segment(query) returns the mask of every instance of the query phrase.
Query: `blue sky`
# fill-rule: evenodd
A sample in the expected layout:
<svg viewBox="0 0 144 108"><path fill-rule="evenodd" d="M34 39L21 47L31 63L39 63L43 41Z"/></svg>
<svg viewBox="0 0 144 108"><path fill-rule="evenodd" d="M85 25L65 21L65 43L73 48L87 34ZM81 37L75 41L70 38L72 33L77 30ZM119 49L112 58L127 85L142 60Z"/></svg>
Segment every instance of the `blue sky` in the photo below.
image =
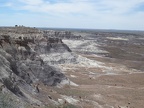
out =
<svg viewBox="0 0 144 108"><path fill-rule="evenodd" d="M144 0L1 0L0 3L0 26L7 26L22 25L34 27L49 27L68 28L74 28L105 29L113 29L134 30L144 30Z"/></svg>

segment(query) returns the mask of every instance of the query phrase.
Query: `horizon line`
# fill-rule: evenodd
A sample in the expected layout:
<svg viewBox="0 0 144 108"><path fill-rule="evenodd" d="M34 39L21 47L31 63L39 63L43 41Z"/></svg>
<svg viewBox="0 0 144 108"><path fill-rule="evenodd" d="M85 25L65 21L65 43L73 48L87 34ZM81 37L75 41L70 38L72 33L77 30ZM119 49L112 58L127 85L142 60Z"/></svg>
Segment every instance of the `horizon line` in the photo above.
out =
<svg viewBox="0 0 144 108"><path fill-rule="evenodd" d="M85 30L100 30L113 31L111 30L118 31L137 31L144 32L144 30L130 29L115 29L101 28L87 28L73 27L72 28L66 27L44 27L40 26L42 27L38 26L31 26L17 25L19 26L23 27L21 26L25 27L36 28L42 28L55 29L72 29ZM13 26L0 26L0 28L3 27L15 27L15 25Z"/></svg>

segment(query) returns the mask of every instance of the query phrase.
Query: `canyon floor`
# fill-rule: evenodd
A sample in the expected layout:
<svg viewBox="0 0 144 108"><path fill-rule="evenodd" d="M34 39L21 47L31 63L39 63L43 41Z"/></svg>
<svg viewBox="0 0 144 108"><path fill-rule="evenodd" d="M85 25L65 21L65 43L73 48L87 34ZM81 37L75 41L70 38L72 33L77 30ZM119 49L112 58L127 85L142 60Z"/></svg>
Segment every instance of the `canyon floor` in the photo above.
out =
<svg viewBox="0 0 144 108"><path fill-rule="evenodd" d="M102 33L105 35L101 37L101 34L94 36L90 33L80 33L74 32L80 35L85 39L80 40L68 39L63 39L63 41L72 51L72 52L78 56L79 63L72 63L58 64L58 65L62 71L66 76L66 77L70 79L69 83L59 88L55 87L50 89L55 93L50 93L53 98L54 96L56 101L63 99L67 102L76 106L80 108L143 108L144 106L144 67L143 65L144 61L144 49L143 36L123 33L120 33L120 37L118 33ZM93 37L89 36L92 35Z"/></svg>

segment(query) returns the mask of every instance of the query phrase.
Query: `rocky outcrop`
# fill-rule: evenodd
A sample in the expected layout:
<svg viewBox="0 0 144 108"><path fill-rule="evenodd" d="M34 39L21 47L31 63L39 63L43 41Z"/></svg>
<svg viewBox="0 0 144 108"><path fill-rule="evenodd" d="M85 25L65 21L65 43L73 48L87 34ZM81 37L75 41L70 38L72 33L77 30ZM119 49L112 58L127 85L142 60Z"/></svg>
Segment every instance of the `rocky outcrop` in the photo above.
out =
<svg viewBox="0 0 144 108"><path fill-rule="evenodd" d="M57 38L44 37L39 39L41 40L39 41L37 41L37 43L35 47L35 51L41 54L46 54L58 52L60 53L67 52L71 52L71 51L67 45L63 43L61 39Z"/></svg>
<svg viewBox="0 0 144 108"><path fill-rule="evenodd" d="M61 70L56 67L49 65L46 61L45 63L44 59L40 56L44 54L51 58L50 54L52 54L57 53L62 54L66 52L71 54L71 51L67 45L63 43L61 39L57 38L43 37L39 32L39 30L35 33L38 33L29 37L27 36L27 32L21 32L25 34L19 34L13 30L18 28L16 27L17 28L12 28L8 30L12 32L10 33L9 31L9 35L5 35L5 33L3 33L0 37L0 82L4 84L7 90L19 97L20 97L24 100L31 102L31 97L25 94L30 94L39 93L38 86L32 86L39 83L43 83L45 85L51 86L55 86L61 82L62 81L67 79L64 74L61 73ZM16 37L11 36L10 34L15 35L13 34L14 32L16 36ZM28 31L31 33L30 29ZM26 31L28 30L23 30Z"/></svg>
<svg viewBox="0 0 144 108"><path fill-rule="evenodd" d="M43 32L44 34L43 35L47 37L56 37L62 39L73 39L77 40L82 39L82 36L80 35L75 35L70 31L60 31L48 30L44 30Z"/></svg>

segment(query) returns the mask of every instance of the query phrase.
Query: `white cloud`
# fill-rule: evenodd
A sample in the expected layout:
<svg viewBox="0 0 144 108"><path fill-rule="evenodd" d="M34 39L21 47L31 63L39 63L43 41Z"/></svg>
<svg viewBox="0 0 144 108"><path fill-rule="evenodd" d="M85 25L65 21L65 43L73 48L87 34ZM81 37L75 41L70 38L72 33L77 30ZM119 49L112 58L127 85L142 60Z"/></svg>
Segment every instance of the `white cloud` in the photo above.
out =
<svg viewBox="0 0 144 108"><path fill-rule="evenodd" d="M87 28L108 29L144 29L143 16L144 18L144 12L141 12L135 11L135 8L139 6L140 4L144 3L144 0L126 0L128 1L122 0L19 0L18 4L15 4L15 6L11 5L8 6L10 6L14 9L21 11L22 10L26 11L28 13L23 13L19 14L23 17L20 21L25 22L26 25L41 26L57 27L82 28Z"/></svg>
<svg viewBox="0 0 144 108"><path fill-rule="evenodd" d="M128 1L122 0L67 0L67 2L61 2L65 0L54 0L56 1L52 3L48 1L40 0L19 0L23 3L25 3L26 4L22 7L20 8L25 9L30 11L41 12L60 12L64 13L79 12L85 13L86 12L104 12L123 13L130 11L132 9L139 4L143 2L144 2L144 0L126 0Z"/></svg>
<svg viewBox="0 0 144 108"><path fill-rule="evenodd" d="M38 6L45 3L43 0L18 0L21 2L27 5L38 5Z"/></svg>
<svg viewBox="0 0 144 108"><path fill-rule="evenodd" d="M91 6L91 3L87 2L76 2L76 0L67 2L60 2L60 1L55 3L45 2L42 0L37 0L37 2L33 3L34 0L24 0L22 1L26 3L26 5L25 5L19 8L21 8L21 9L30 11L34 12L38 12L51 13L55 14L64 13L84 13L88 11L91 11L89 10L94 7ZM32 1L29 2L27 1ZM41 3L38 3L39 2Z"/></svg>

